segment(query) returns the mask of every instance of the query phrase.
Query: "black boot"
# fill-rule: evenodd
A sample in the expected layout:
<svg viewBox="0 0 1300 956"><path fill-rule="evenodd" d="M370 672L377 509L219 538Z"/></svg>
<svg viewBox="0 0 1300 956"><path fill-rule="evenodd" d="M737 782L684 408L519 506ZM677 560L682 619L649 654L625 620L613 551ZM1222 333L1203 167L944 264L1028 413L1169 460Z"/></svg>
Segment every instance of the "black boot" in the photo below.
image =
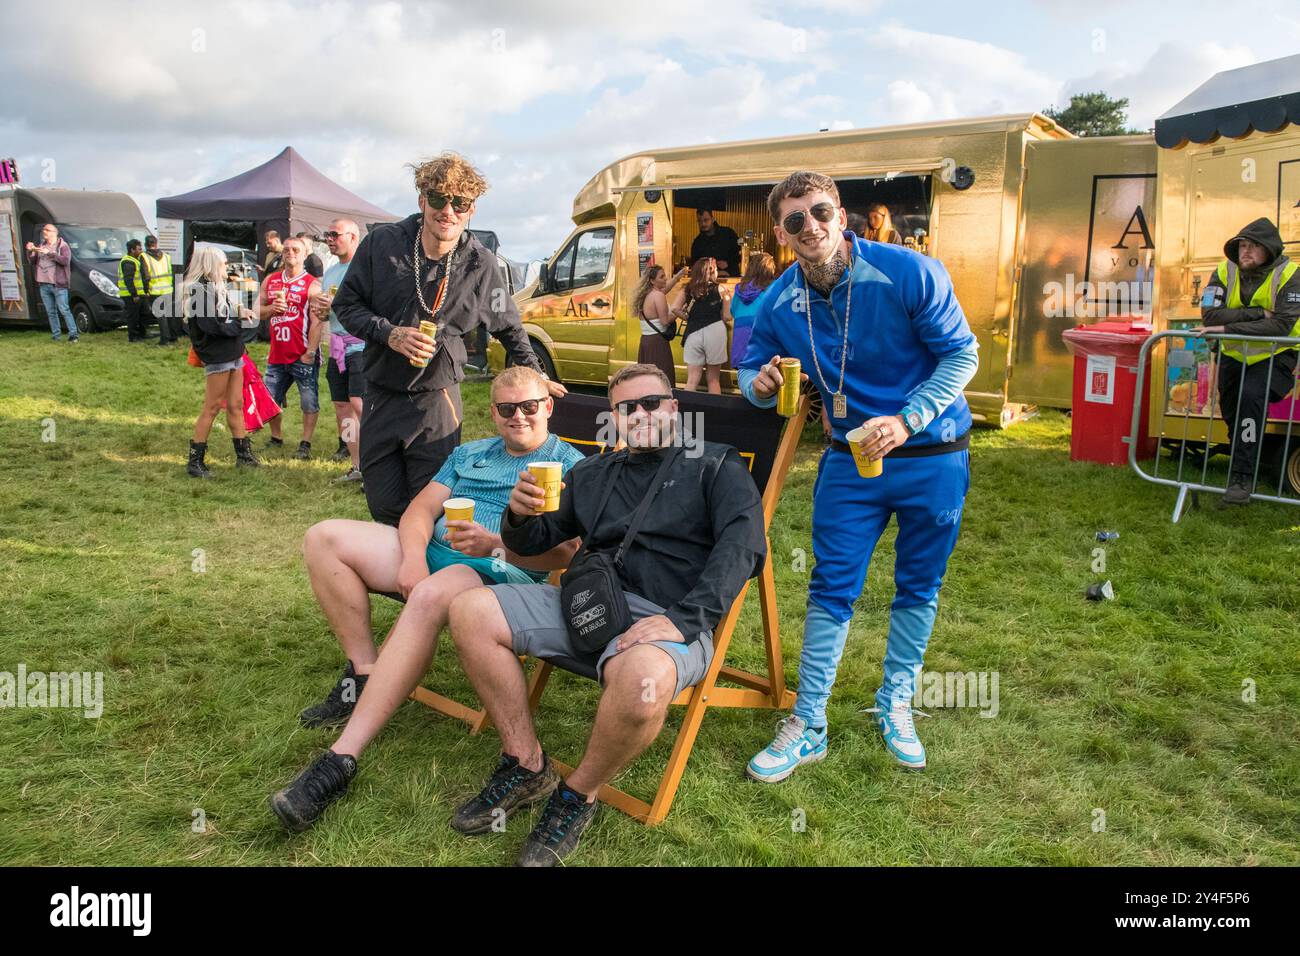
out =
<svg viewBox="0 0 1300 956"><path fill-rule="evenodd" d="M253 453L250 439L246 437L232 439L233 444L236 455L236 463L237 467L258 467L261 463Z"/></svg>
<svg viewBox="0 0 1300 956"><path fill-rule="evenodd" d="M191 440L189 444L189 455L187 467L187 472L191 477L202 478L213 478L212 474L206 465L204 460L207 448L207 443L197 443Z"/></svg>

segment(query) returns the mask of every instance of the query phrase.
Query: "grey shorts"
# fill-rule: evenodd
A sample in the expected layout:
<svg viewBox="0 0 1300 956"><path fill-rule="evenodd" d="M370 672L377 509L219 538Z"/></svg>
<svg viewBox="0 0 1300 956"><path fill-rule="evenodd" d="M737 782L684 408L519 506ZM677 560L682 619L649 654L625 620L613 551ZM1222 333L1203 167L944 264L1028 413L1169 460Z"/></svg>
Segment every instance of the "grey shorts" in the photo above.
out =
<svg viewBox="0 0 1300 956"><path fill-rule="evenodd" d="M571 643L561 612L560 588L547 584L498 584L490 588L500 605L511 631L513 648L516 654L556 661L560 666L593 676L603 683L604 664L618 653L617 638L608 643L593 665L590 657L580 654ZM665 651L675 666L677 677L674 698L683 690L696 684L704 678L713 656L712 632L689 644L664 641L649 642ZM631 592L624 592L634 621L663 612L663 608Z"/></svg>

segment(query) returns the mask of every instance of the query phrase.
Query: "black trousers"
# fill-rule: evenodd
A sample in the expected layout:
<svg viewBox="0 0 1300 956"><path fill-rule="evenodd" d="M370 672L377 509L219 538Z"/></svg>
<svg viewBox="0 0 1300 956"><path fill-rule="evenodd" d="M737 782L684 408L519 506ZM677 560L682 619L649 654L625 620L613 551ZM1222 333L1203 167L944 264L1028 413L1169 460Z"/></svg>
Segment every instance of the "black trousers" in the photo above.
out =
<svg viewBox="0 0 1300 956"><path fill-rule="evenodd" d="M359 458L369 510L375 521L396 526L409 503L428 484L460 442L462 410L458 385L431 392L409 393L388 391L368 381L360 427Z"/></svg>
<svg viewBox="0 0 1300 956"><path fill-rule="evenodd" d="M147 337L147 329L150 316L147 311L147 298L142 296L122 298L128 334L128 341L138 341Z"/></svg>
<svg viewBox="0 0 1300 956"><path fill-rule="evenodd" d="M1229 427L1232 435L1231 481L1251 484L1255 474L1257 457L1260 453L1259 442L1263 435L1267 421L1266 414L1268 405L1285 397L1295 385L1295 352L1282 352L1273 357L1271 374L1269 359L1247 365L1228 356L1220 355L1218 382L1221 417Z"/></svg>
<svg viewBox="0 0 1300 956"><path fill-rule="evenodd" d="M146 327L151 317L156 317L159 328L159 340L160 344L176 342L181 331L181 322L178 316L173 315L173 296L147 296L145 302L145 321Z"/></svg>

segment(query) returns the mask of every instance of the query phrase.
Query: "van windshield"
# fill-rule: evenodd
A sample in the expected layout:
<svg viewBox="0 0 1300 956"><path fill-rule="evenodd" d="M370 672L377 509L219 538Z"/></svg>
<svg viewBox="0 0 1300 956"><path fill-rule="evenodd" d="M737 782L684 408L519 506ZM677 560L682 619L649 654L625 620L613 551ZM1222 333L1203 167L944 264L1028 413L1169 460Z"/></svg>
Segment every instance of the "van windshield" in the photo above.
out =
<svg viewBox="0 0 1300 956"><path fill-rule="evenodd" d="M119 260L126 252L127 242L133 238L142 238L143 230L132 230L125 227L101 226L60 226L60 234L68 243L74 257L83 260Z"/></svg>

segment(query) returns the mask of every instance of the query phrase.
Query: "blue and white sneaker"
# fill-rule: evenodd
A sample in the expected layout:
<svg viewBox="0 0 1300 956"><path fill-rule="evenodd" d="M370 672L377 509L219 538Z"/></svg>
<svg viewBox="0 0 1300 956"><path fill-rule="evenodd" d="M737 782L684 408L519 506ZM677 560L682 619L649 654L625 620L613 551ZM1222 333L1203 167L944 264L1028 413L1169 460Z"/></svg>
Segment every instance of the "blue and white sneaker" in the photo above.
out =
<svg viewBox="0 0 1300 956"><path fill-rule="evenodd" d="M823 759L827 755L828 732L825 727L819 732L809 728L803 719L792 714L779 722L776 736L771 744L753 757L747 766L746 773L752 779L766 783L780 782L790 776L798 766Z"/></svg>
<svg viewBox="0 0 1300 956"><path fill-rule="evenodd" d="M878 707L864 710L868 713L874 713L887 750L901 765L907 768L920 770L926 767L926 756L925 749L916 734L912 711L908 705L895 707L887 712Z"/></svg>

